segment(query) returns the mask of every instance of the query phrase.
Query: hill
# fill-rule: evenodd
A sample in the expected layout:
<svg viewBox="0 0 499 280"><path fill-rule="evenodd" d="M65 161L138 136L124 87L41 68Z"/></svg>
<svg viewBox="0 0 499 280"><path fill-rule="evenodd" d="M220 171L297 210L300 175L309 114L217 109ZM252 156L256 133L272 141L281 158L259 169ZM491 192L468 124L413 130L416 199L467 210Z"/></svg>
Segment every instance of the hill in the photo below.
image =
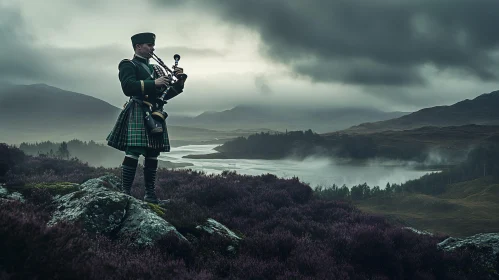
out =
<svg viewBox="0 0 499 280"><path fill-rule="evenodd" d="M333 201L316 196L313 190L296 179L280 179L270 174L258 176L244 176L229 172L212 176L186 170L178 171L158 170L158 197L171 199L169 206L142 205L115 190L117 185L104 178L114 177L119 174L119 169L92 168L79 162L25 156L17 150L0 145L0 159L6 159L10 171L5 177L5 184L0 185L0 235L4 242L0 242L0 277L10 279L52 278L56 275L61 278L102 279L114 278L155 279L413 279L497 279L498 259L492 254L497 238L494 234L478 243L479 247L445 246L456 240L444 234L420 234L394 223L378 215L366 214L347 201ZM136 248L133 243L137 238L136 231L122 237L118 235L131 217L138 217L141 230L150 220L165 224L184 236L182 240L177 235L166 235L147 248ZM71 214L66 217L82 217L81 221L52 224L53 219L60 220L61 210ZM218 232L231 232L240 237L237 242L230 242ZM208 218L219 222L212 227L195 225ZM132 195L139 198L143 195L142 188L134 184ZM146 209L149 216L139 216L138 205ZM99 184L99 190L90 191L90 186ZM137 182L143 177L139 169ZM199 229L203 230L209 234L200 234ZM91 204L86 198L94 198ZM472 242L480 237L471 237Z"/></svg>
<svg viewBox="0 0 499 280"><path fill-rule="evenodd" d="M51 125L46 121L57 121L57 124L83 124L90 121L103 120L115 117L119 114L120 109L108 103L93 97L79 93L64 90L44 84L34 84L32 85L20 85L8 86L0 89L0 116L15 116L15 119L11 119L12 123L6 123L14 126L13 123L24 121L39 124Z"/></svg>
<svg viewBox="0 0 499 280"><path fill-rule="evenodd" d="M24 142L30 142L53 141L58 142L74 140L105 142L105 139L113 127L121 109L99 99L83 94L64 90L44 84L34 84L32 85L15 85L5 86L0 89L0 130L8 132L0 134L0 141L11 144L18 144ZM177 145L193 143L200 143L209 141L217 143L243 135L248 135L255 131L216 131L210 129L170 125L169 117L167 121L172 145Z"/></svg>
<svg viewBox="0 0 499 280"><path fill-rule="evenodd" d="M496 214L499 210L499 181L490 176L449 185L444 193L437 195L432 195L417 193L401 193L386 197L377 197L358 201L354 204L363 211L374 214L382 215L392 220L401 222L407 226L430 232L444 232L455 237L462 237L484 232L499 232L499 219Z"/></svg>
<svg viewBox="0 0 499 280"><path fill-rule="evenodd" d="M480 145L469 153L465 161L457 165L441 169L437 172L428 173L418 179L410 180L401 184L388 184L382 188L369 186L365 184L356 186L350 188L333 186L332 188L316 190L320 197L334 199L350 199L360 209L367 212L387 217L392 221L399 222L407 226L430 232L440 232L461 237L486 232L499 232L499 218L495 214L499 209L499 145L496 143Z"/></svg>
<svg viewBox="0 0 499 280"><path fill-rule="evenodd" d="M77 138L84 140L103 140L109 132L121 109L99 99L79 93L68 91L42 84L18 85L5 87L0 90L0 129L9 132L1 135L1 140L9 143L30 142L45 140L69 140Z"/></svg>
<svg viewBox="0 0 499 280"><path fill-rule="evenodd" d="M493 91L493 92L482 94L471 100L467 99L448 106L438 106L427 108L393 119L382 121L364 123L339 131L343 133L369 133L390 130L402 130L413 129L428 126L457 126L469 124L490 125L499 125L499 91Z"/></svg>

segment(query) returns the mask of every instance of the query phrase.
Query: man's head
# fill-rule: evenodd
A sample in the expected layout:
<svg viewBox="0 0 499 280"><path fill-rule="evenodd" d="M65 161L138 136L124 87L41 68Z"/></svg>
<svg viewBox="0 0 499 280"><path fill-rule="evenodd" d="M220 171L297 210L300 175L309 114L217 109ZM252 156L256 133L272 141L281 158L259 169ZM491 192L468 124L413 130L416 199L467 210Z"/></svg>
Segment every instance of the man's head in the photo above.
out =
<svg viewBox="0 0 499 280"><path fill-rule="evenodd" d="M136 34L131 37L132 45L136 54L146 58L150 58L151 57L151 53L154 52L155 40L156 36L152 33L139 33L137 34Z"/></svg>

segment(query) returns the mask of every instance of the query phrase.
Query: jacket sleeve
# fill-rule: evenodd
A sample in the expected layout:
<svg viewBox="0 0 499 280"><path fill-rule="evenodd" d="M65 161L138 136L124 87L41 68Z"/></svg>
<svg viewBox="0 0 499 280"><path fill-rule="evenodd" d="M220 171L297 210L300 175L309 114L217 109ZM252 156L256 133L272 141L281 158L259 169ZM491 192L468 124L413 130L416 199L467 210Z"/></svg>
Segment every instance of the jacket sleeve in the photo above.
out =
<svg viewBox="0 0 499 280"><path fill-rule="evenodd" d="M125 95L130 97L134 96L151 95L155 94L155 87L154 80L137 80L136 77L135 66L132 62L124 60L118 65L119 71L119 81L120 79L122 89Z"/></svg>
<svg viewBox="0 0 499 280"><path fill-rule="evenodd" d="M182 83L177 82L172 85L172 86L168 91L164 99L167 100L168 100L174 97L183 92L184 84Z"/></svg>

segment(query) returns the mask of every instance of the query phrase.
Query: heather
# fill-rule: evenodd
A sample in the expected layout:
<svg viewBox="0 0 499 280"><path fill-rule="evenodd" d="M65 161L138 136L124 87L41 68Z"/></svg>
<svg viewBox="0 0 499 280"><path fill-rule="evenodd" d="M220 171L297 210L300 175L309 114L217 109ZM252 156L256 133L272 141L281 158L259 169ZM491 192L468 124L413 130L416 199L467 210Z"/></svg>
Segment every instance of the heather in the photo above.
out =
<svg viewBox="0 0 499 280"><path fill-rule="evenodd" d="M383 217L363 213L346 200L326 200L318 197L310 187L301 183L297 178L281 179L269 174L260 176L244 176L229 172L218 175L208 175L190 170L158 170L158 197L172 200L171 207L158 209L159 214L170 221L183 235L189 235L188 226L210 216L244 237L236 250L228 251L226 241L208 237L200 237L188 246L178 243L174 238L164 238L151 248L133 248L126 242L118 242L111 237L86 232L77 224L61 224L51 228L46 226L52 210L49 198L56 194L43 187L43 183L79 183L110 173L118 175L118 169L92 168L76 159L69 160L27 156L15 148L2 145L0 157L8 170L4 177L6 187L23 193L27 199L26 203L0 201L0 274L3 278L22 279L44 278L61 279L218 279L222 278L235 279L485 279L486 271L475 262L468 251L450 253L439 250L436 245L447 236L420 235L389 222ZM140 167L131 194L136 197L143 196L143 176Z"/></svg>

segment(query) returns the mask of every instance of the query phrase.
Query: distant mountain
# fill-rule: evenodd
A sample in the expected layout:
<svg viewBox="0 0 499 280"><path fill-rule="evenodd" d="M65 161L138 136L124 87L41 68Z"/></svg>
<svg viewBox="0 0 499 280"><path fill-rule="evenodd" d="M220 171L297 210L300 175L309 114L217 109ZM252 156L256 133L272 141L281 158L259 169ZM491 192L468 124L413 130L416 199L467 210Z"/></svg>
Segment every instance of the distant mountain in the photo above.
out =
<svg viewBox="0 0 499 280"><path fill-rule="evenodd" d="M36 84L32 85L18 85L8 86L0 89L0 117L7 117L16 116L10 121L26 121L48 125L47 120L55 121L59 124L66 123L85 123L89 120L100 120L110 118L114 118L119 114L120 109L108 103L93 97L79 93L64 90L43 84Z"/></svg>
<svg viewBox="0 0 499 280"><path fill-rule="evenodd" d="M367 133L391 130L402 130L413 129L428 126L438 126L436 127L467 125L467 124L488 125L499 125L499 91L492 92L483 94L471 100L467 99L448 106L437 106L423 109L413 113L400 117L384 121L364 123L349 128L341 131L345 133Z"/></svg>
<svg viewBox="0 0 499 280"><path fill-rule="evenodd" d="M121 109L99 99L79 93L64 90L44 84L34 84L32 85L14 85L3 87L0 91L0 129L7 132L0 135L0 142L33 142L37 140L70 140L74 139L87 140L103 140L107 136Z"/></svg>
<svg viewBox="0 0 499 280"><path fill-rule="evenodd" d="M368 121L379 121L399 117L409 113L401 112L385 112L373 109L359 108L317 109L285 108L279 107L248 105L240 105L228 110L217 112L209 111L192 118L171 116L170 123L177 125L201 127L220 130L249 129L259 129L266 128L279 131L292 130L306 130L311 129L317 132L329 132L335 130L344 129L356 124L362 123Z"/></svg>
<svg viewBox="0 0 499 280"><path fill-rule="evenodd" d="M76 139L83 141L90 141L103 142L113 127L122 109L96 98L83 94L64 90L44 84L34 84L32 85L11 85L0 87L0 138L0 142L12 144L18 144L22 142L32 142L53 141L58 142ZM258 132L253 130L249 131L240 130L236 131L223 132L205 128L185 127L171 124L168 117L168 128L172 145L210 142L221 142L225 140Z"/></svg>

